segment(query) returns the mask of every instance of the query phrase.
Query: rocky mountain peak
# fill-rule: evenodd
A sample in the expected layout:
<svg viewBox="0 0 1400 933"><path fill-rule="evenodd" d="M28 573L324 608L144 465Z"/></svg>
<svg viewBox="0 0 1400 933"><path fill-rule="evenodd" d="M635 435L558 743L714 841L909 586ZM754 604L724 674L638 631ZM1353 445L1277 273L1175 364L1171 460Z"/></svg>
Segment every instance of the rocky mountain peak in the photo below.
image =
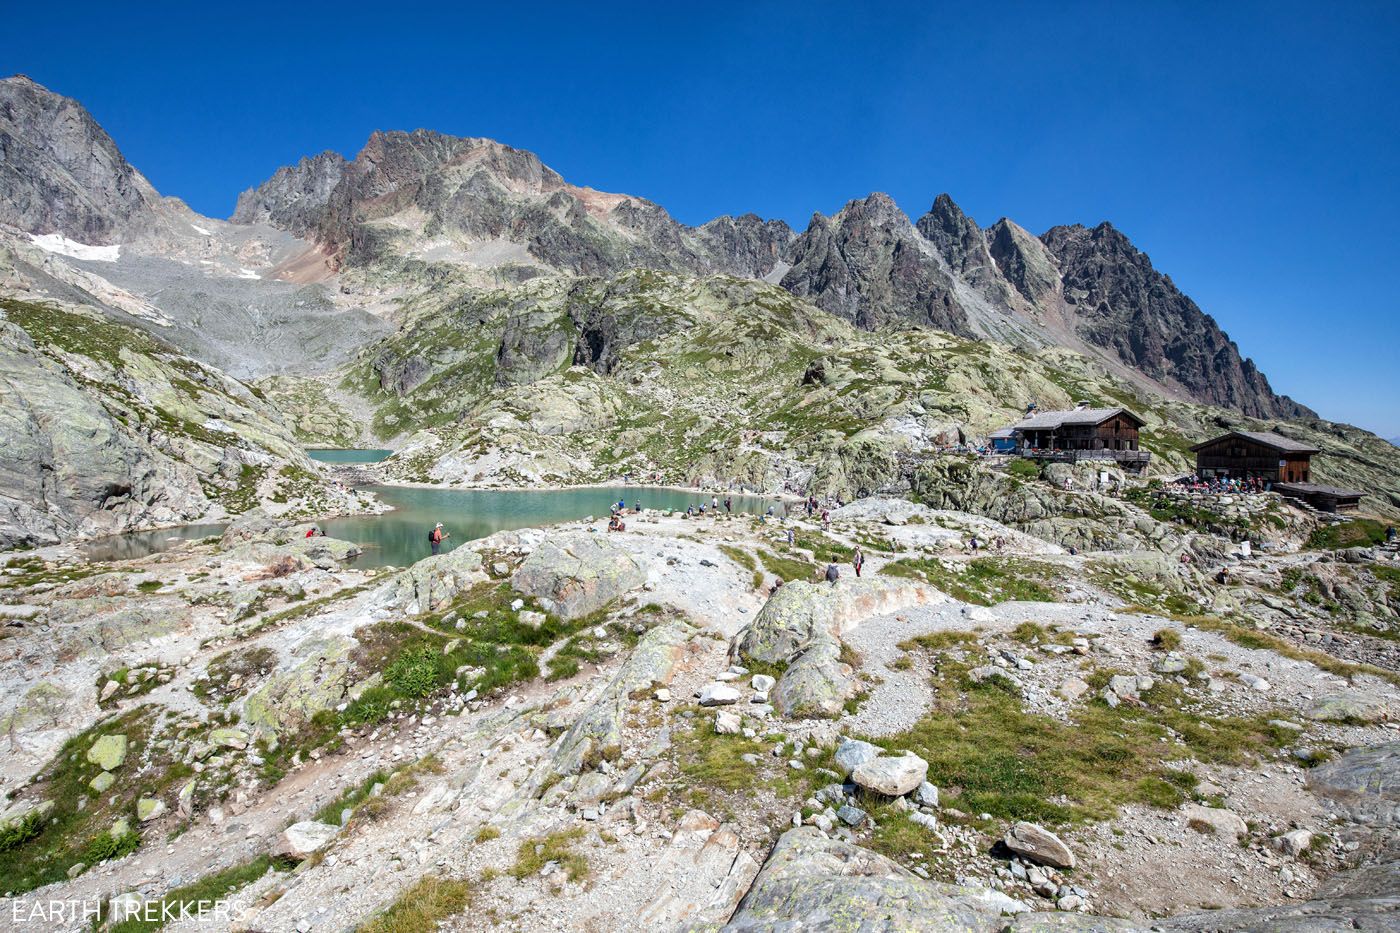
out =
<svg viewBox="0 0 1400 933"><path fill-rule="evenodd" d="M78 102L52 91L23 75L0 80L0 221L34 234L56 233L88 245L115 243L151 226L160 197L151 185L123 156L113 140Z"/></svg>
<svg viewBox="0 0 1400 933"><path fill-rule="evenodd" d="M329 150L312 157L303 157L295 166L281 167L265 182L240 194L231 221L238 224L267 223L287 230L297 236L304 236L311 227L328 200L332 191L344 175L348 162L341 154Z"/></svg>
<svg viewBox="0 0 1400 933"><path fill-rule="evenodd" d="M1258 418L1316 416L1312 411L1285 396L1277 395L1251 360L1245 359L1217 323L1188 297L1118 230L1105 221L1091 230L1081 225L1057 226L1048 230L1041 240L1055 258L1060 272L1064 298L1078 318L1078 331L1093 344L1109 349L1125 362L1157 381L1182 387L1197 400L1234 409Z"/></svg>

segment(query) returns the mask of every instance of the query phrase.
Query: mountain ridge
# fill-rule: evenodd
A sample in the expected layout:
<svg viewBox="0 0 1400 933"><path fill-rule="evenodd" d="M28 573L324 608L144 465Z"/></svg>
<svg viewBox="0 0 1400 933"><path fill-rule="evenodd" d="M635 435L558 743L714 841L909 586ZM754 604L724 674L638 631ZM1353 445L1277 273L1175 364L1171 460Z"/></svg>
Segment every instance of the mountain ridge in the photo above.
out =
<svg viewBox="0 0 1400 933"><path fill-rule="evenodd" d="M1028 348L1059 345L1100 356L1129 378L1187 399L1228 407L1247 416L1293 418L1316 413L1272 389L1267 379L1217 324L1111 224L1054 226L1039 238L1005 218L984 230L942 192L925 215L913 221L883 192L852 200L833 216L816 213L803 232L755 215L721 216L697 227L680 223L655 201L573 185L531 152L481 137L456 137L421 128L412 132L376 130L352 160L329 151L304 158L240 195L231 221L235 227L258 223L308 241L307 258L290 261L305 281L324 274L416 264L470 277L483 284L525 280L543 274L612 276L632 268L699 275L728 274L772 282L865 330L927 325L963 337L997 340ZM178 199L160 197L80 104L22 77L0 80L0 140L25 159L0 179L0 221L32 234L53 230L76 239L167 243L170 228L205 230ZM86 145L103 157L75 174L73 153ZM80 130L76 140L63 132L61 112ZM307 262L325 266L325 273L306 273Z"/></svg>

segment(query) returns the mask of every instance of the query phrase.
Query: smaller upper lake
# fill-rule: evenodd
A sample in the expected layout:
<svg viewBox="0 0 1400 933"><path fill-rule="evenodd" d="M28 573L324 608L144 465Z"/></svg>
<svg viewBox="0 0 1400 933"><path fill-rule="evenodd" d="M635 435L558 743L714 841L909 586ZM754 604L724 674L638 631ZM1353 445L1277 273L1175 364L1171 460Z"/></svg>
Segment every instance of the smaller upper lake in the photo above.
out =
<svg viewBox="0 0 1400 933"><path fill-rule="evenodd" d="M391 455L394 451L386 449L351 449L311 448L306 450L307 456L314 460L335 464L372 463L383 461Z"/></svg>

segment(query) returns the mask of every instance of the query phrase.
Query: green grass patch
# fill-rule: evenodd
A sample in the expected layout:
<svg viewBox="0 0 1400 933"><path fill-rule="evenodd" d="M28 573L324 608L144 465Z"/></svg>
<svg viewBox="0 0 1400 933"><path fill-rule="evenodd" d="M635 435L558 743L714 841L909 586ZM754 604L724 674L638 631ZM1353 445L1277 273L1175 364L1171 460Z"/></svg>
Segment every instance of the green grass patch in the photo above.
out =
<svg viewBox="0 0 1400 933"><path fill-rule="evenodd" d="M472 883L466 880L444 878L437 875L427 875L410 887L386 910L359 927L357 933L435 933L442 921L461 913L471 904L474 891Z"/></svg>
<svg viewBox="0 0 1400 933"><path fill-rule="evenodd" d="M586 879L590 873L590 867L586 856L574 850L575 844L582 840L587 833L583 827L575 827L570 829L554 832L543 837L523 840L519 846L516 860L509 873L518 880L536 875L549 861L557 862L565 872L569 881L574 882Z"/></svg>
<svg viewBox="0 0 1400 933"><path fill-rule="evenodd" d="M816 566L804 560L776 554L767 550L760 550L758 556L764 567L767 571L786 582L804 581L809 582L813 581L818 570Z"/></svg>
<svg viewBox="0 0 1400 933"><path fill-rule="evenodd" d="M1011 600L1054 602L1062 598L1060 569L1048 564L1017 558L984 557L972 560L959 569L936 559L906 558L889 563L881 570L882 574L925 581L956 599L977 605L988 606Z"/></svg>
<svg viewBox="0 0 1400 933"><path fill-rule="evenodd" d="M1168 764L1190 756L1206 762L1242 763L1290 740L1266 724L1269 717L1214 717L1192 708L1189 695L1176 684L1160 684L1144 694L1142 706L1111 708L1097 699L1078 708L1071 723L1025 711L1019 697L996 686L993 681L975 685L966 675L968 666L945 655L933 680L935 699L933 711L908 732L874 741L884 747L910 750L929 760L929 780L944 790L951 804L968 813L988 813L1000 820L1026 820L1057 825L1112 818L1124 804L1135 803L1170 808L1189 798L1196 777ZM896 820L876 832L875 847L888 855L906 855L909 838L920 839Z"/></svg>
<svg viewBox="0 0 1400 933"><path fill-rule="evenodd" d="M210 874L190 884L174 888L145 907L141 915L115 923L110 927L111 933L152 933L167 926L162 917L167 915L180 916L182 911L189 917L200 916L201 906L206 913L212 909L213 903L258 880L275 867L271 858L265 854L251 860Z"/></svg>
<svg viewBox="0 0 1400 933"><path fill-rule="evenodd" d="M1382 544L1385 540L1386 524L1378 520L1365 518L1355 518L1344 523L1324 525L1314 530L1307 540L1306 547L1315 550L1331 550L1355 547L1370 547Z"/></svg>

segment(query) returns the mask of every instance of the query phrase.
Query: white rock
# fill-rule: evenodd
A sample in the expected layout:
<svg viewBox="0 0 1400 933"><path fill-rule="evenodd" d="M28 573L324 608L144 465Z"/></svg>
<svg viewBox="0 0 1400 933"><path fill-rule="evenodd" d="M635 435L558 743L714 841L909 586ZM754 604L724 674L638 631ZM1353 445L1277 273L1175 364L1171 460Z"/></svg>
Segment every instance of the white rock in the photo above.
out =
<svg viewBox="0 0 1400 933"><path fill-rule="evenodd" d="M835 755L836 770L844 777L850 775L858 766L879 756L883 752L881 748L870 743L852 739L843 739L838 746Z"/></svg>
<svg viewBox="0 0 1400 933"><path fill-rule="evenodd" d="M717 734L734 735L741 731L742 723L741 717L735 713L727 711L720 711L716 713L714 724L714 730Z"/></svg>
<svg viewBox="0 0 1400 933"><path fill-rule="evenodd" d="M284 830L275 848L275 854L300 861L326 846L340 832L338 827L316 821L304 821L292 825Z"/></svg>
<svg viewBox="0 0 1400 933"><path fill-rule="evenodd" d="M756 692L763 693L767 693L771 691L776 683L776 679L769 675L760 674L752 676L751 685Z"/></svg>
<svg viewBox="0 0 1400 933"><path fill-rule="evenodd" d="M859 786L892 797L900 797L918 788L927 776L928 764L924 759L910 752L900 756L882 756L862 763L851 772L851 778Z"/></svg>
<svg viewBox="0 0 1400 933"><path fill-rule="evenodd" d="M1307 850L1313 842L1314 836L1312 832L1304 829L1299 829L1285 833L1274 840L1275 847L1280 851L1291 856L1297 857Z"/></svg>
<svg viewBox="0 0 1400 933"><path fill-rule="evenodd" d="M707 685L702 689L699 700L699 704L704 707L728 705L738 702L741 697L740 692L733 687L723 683L716 682Z"/></svg>
<svg viewBox="0 0 1400 933"><path fill-rule="evenodd" d="M1235 838L1245 835L1249 830L1245 821L1235 813L1222 808L1205 807L1198 804L1190 803L1181 808L1188 825L1219 836Z"/></svg>

